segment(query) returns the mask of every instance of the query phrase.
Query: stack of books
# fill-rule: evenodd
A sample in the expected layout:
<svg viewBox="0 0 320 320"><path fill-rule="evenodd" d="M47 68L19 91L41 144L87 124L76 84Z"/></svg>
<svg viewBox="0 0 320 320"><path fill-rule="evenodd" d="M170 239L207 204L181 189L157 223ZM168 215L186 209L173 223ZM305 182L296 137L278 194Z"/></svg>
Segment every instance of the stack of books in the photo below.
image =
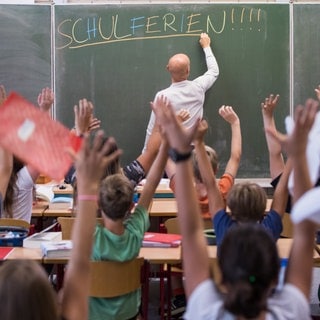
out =
<svg viewBox="0 0 320 320"><path fill-rule="evenodd" d="M42 254L48 258L70 258L71 254L72 246L72 241L70 240L63 240L65 241L51 242L42 242L41 245Z"/></svg>
<svg viewBox="0 0 320 320"><path fill-rule="evenodd" d="M180 246L182 238L183 237L179 234L159 233L153 232L146 232L144 236L142 246L145 247L167 247L167 248Z"/></svg>

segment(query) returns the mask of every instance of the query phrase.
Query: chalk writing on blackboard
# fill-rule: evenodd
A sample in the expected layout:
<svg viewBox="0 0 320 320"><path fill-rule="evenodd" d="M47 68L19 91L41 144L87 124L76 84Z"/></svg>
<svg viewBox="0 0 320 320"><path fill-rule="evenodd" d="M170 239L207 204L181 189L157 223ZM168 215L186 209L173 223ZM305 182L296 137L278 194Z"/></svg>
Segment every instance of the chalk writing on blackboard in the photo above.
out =
<svg viewBox="0 0 320 320"><path fill-rule="evenodd" d="M76 49L89 46L104 45L115 42L126 41L154 39L195 36L193 37L198 37L201 32L220 34L229 29L241 31L255 31L259 32L264 31L266 14L263 15L263 10L243 7L237 7L230 10L216 10L212 13L205 14L201 13L175 13L167 12L162 15L156 15L148 16L144 15L131 17L123 16L119 13L108 14L101 16L77 17L69 18L57 23L57 30L56 49Z"/></svg>

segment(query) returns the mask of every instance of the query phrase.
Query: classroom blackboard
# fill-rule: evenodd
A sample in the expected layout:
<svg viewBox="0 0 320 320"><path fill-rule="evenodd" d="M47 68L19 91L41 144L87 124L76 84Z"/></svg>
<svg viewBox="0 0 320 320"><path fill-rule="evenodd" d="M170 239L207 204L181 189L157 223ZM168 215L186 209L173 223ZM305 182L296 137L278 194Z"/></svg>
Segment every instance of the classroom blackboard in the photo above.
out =
<svg viewBox="0 0 320 320"><path fill-rule="evenodd" d="M293 19L294 41L294 50L293 54L294 58L294 73L293 77L294 87L294 105L303 104L308 97L316 98L314 90L320 83L320 31L319 27L320 5L312 4L295 4L293 7Z"/></svg>
<svg viewBox="0 0 320 320"><path fill-rule="evenodd" d="M15 91L22 95L36 105L37 97L42 88L47 87L51 87L51 6L45 5L0 5L0 84L4 85L8 93L11 91Z"/></svg>
<svg viewBox="0 0 320 320"><path fill-rule="evenodd" d="M276 113L276 121L280 130L284 130L284 117L289 114L290 80L289 4L212 4L94 5L55 5L55 71L56 117L70 128L74 125L73 107L80 98L85 97L94 102L96 116L102 120L102 126L108 135L114 135L124 152L122 159L123 164L135 159L142 150L147 125L150 113L149 103L157 91L170 85L170 78L165 67L170 56L182 51L191 57L191 80L205 72L206 68L203 52L198 43L200 32L207 32L212 40L212 47L220 67L220 75L217 81L206 95L205 115L210 127L206 142L217 150L220 157L220 167L222 172L229 156L230 144L230 128L218 114L219 107L224 104L233 106L241 120L243 140L243 154L238 177L269 177L268 154L264 135L260 105L261 101L271 93L279 93L281 97L280 105Z"/></svg>

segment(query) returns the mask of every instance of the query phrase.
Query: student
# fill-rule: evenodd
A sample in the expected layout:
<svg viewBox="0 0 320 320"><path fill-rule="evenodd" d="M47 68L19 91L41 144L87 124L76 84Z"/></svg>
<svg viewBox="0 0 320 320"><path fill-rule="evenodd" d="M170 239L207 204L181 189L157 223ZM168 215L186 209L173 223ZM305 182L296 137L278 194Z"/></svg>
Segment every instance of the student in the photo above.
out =
<svg viewBox="0 0 320 320"><path fill-rule="evenodd" d="M132 214L129 214L133 208L133 196L134 188L128 179L123 174L114 174L106 177L101 183L99 195L99 208L102 214L104 225L97 225L95 232L95 239L92 257L93 260L101 260L128 261L138 256L141 247L144 234L148 229L150 225L148 211L149 206L163 173L167 158L168 148L165 139L161 145L160 149L154 162L147 176L145 185ZM111 299L96 298L90 297L90 320L111 319L134 319L138 316L141 297L141 292L138 290L127 295ZM167 99L160 97L151 105L159 105L167 106L169 103Z"/></svg>
<svg viewBox="0 0 320 320"><path fill-rule="evenodd" d="M13 169L10 178L4 202L4 217L6 217L25 220L30 223L32 212L33 198L34 184L40 173L34 168L31 165L27 164L26 165L17 158L13 156ZM38 104L41 111L48 113L53 103L53 91L49 88L45 88L39 93L38 100Z"/></svg>
<svg viewBox="0 0 320 320"><path fill-rule="evenodd" d="M265 130L265 134L269 156L269 163L270 173L272 181L271 184L275 187L284 169L284 164L285 164L280 144ZM279 94L275 95L271 94L261 103L261 109L263 121L264 128L268 128L276 133L276 126L274 116L274 111L278 103L280 98Z"/></svg>
<svg viewBox="0 0 320 320"><path fill-rule="evenodd" d="M223 106L219 109L219 113L222 118L230 124L231 130L231 146L230 155L224 172L219 181L218 186L225 205L227 195L232 187L239 168L242 150L242 142L240 122L239 118L231 106ZM199 136L197 135L194 140L194 144L195 148L192 159L197 188L201 188L203 200L208 204L208 198L207 191L202 179L198 162L198 158L199 148L203 147L204 140L202 135L205 132L198 132ZM216 151L205 145L206 151L209 156L211 166L215 175L219 169ZM209 209L205 217L206 218L210 218ZM205 200L203 196L205 196Z"/></svg>
<svg viewBox="0 0 320 320"><path fill-rule="evenodd" d="M226 197L234 182L239 166L241 157L242 149L241 127L239 118L231 106L227 106L223 105L219 110L219 113L222 118L230 124L231 130L231 145L230 156L223 174L219 180L219 189L225 203ZM202 217L206 219L211 218L209 211L208 202L207 191L200 173L198 162L197 151L198 147L203 143L203 138L199 131L199 137L195 137L194 144L195 148L192 153L192 160L195 179L195 185L199 200L199 204L201 208ZM206 151L215 176L219 168L218 156L215 150L209 146L205 145ZM166 172L170 179L170 186L173 191L175 190L175 180L174 182L175 168L174 164L169 158L166 168Z"/></svg>
<svg viewBox="0 0 320 320"><path fill-rule="evenodd" d="M221 244L223 238L228 230L239 223L248 222L259 222L264 228L270 232L275 241L278 239L282 231L282 217L285 211L286 201L288 193L287 182L291 170L290 161L287 164L284 172L275 191L271 209L265 216L265 211L267 199L266 193L258 184L252 183L240 183L233 186L227 196L227 205L230 209L230 213L226 212L226 207L218 187L216 179L209 162L205 149L203 139L204 134L207 130L207 124L203 120L198 127L198 131L203 133L197 136L202 137L202 143L198 143L198 160L201 175L208 191L209 207L212 220L216 235L217 246Z"/></svg>
<svg viewBox="0 0 320 320"><path fill-rule="evenodd" d="M265 134L269 155L270 174L272 179L271 184L275 190L276 188L281 176L285 166L285 162L281 148L279 142L274 139L272 133L274 134L277 130L274 117L274 111L278 104L280 98L278 94L276 95L270 94L261 105L262 114L263 118L264 128L268 128L268 131L265 130ZM290 213L292 204L292 199L290 194L288 194L288 199L286 207L285 212ZM320 100L320 85L315 90L318 100ZM315 182L315 186L320 186L320 176Z"/></svg>
<svg viewBox="0 0 320 320"><path fill-rule="evenodd" d="M230 190L234 184L234 180L236 176L239 166L241 157L242 147L241 129L239 117L234 111L232 107L223 105L219 110L219 114L224 120L230 124L231 130L231 145L230 156L223 174L219 180L218 187L224 203L224 208L226 205L226 198ZM195 149L192 152L192 161L195 180L195 186L201 213L203 219L211 219L208 200L208 192L201 176L198 161L198 153L202 151L204 145L212 169L215 176L218 170L218 157L216 151L210 147L204 144L204 135L207 129L207 122L203 120L203 130L199 130L193 141ZM171 305L171 315L175 315L183 312L186 305L186 301L181 277L174 276L171 280L171 283L173 291L173 297ZM172 160L169 159L166 166L166 172L170 178L170 186L173 191L175 191L175 166Z"/></svg>
<svg viewBox="0 0 320 320"><path fill-rule="evenodd" d="M97 200L100 180L105 168L122 153L118 150L107 157L105 155L114 143L114 139L110 139L103 144L103 133L99 132L95 137L91 146L89 139L85 137L82 148L76 157L76 163L78 182L78 212L73 229L72 236L73 248L64 279L64 285L58 300L53 288L49 283L47 275L39 263L31 260L13 260L4 262L0 269L0 285L1 315L2 319L18 320L22 319L29 320L88 320L88 298L90 282L90 257L92 249L94 228L96 221Z"/></svg>
<svg viewBox="0 0 320 320"><path fill-rule="evenodd" d="M210 46L211 40L207 33L201 33L199 42L204 51L207 67L207 71L202 75L193 80L188 80L190 72L190 60L187 55L180 53L175 55L170 58L166 67L171 77L171 85L167 88L157 93L155 100L158 96L162 95L166 96L172 104L176 113L181 109L186 109L190 114L190 118L183 123L187 127L192 126L198 118L202 118L203 114L203 106L206 92L214 83L217 79L219 74L219 68L215 57ZM155 123L155 117L152 111L148 124L143 151L144 152Z"/></svg>
<svg viewBox="0 0 320 320"><path fill-rule="evenodd" d="M6 194L7 189L9 180L11 175L13 164L13 159L12 154L8 152L4 149L0 147L0 217L1 219L3 208L3 204L4 198ZM0 85L0 108L6 98L6 94L5 89L3 85Z"/></svg>
<svg viewBox="0 0 320 320"><path fill-rule="evenodd" d="M159 123L167 136L171 148L169 153L176 162L176 182L177 186L176 195L178 207L178 217L182 238L186 293L188 300L187 310L184 319L289 319L310 319L308 296L310 292L312 273L315 226L311 221L303 221L295 226L294 237L285 279L285 283L281 291L271 294L277 283L279 267L279 261L275 243L259 224L243 224L231 229L222 243L219 261L222 278L221 286L217 287L211 278L210 267L206 243L202 230L202 224L193 183L190 143L194 135L196 127L189 131L185 131L172 116L172 108L153 108ZM308 135L314 120L318 105L315 101L309 100L304 108L298 107L296 111L296 124L292 135L287 138L283 138L282 143L291 157L295 174L294 179L294 201L296 202L311 186L305 154ZM223 293L218 290L223 287Z"/></svg>

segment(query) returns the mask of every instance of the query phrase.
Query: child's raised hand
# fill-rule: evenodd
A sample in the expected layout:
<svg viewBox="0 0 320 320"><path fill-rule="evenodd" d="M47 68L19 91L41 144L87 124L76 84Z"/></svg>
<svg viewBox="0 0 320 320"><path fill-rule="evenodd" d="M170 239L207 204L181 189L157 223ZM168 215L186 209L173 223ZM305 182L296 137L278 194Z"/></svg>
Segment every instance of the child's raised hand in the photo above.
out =
<svg viewBox="0 0 320 320"><path fill-rule="evenodd" d="M208 125L207 121L203 119L203 120L200 121L198 127L197 125L197 129L195 133L194 140L195 143L200 143L204 142L204 137L208 130Z"/></svg>
<svg viewBox="0 0 320 320"><path fill-rule="evenodd" d="M264 115L272 117L273 115L274 109L275 109L278 103L280 97L278 93L277 95L270 94L269 97L265 98L265 101L261 103L261 108Z"/></svg>
<svg viewBox="0 0 320 320"><path fill-rule="evenodd" d="M5 87L2 85L0 85L0 106L3 104L7 97Z"/></svg>
<svg viewBox="0 0 320 320"><path fill-rule="evenodd" d="M190 118L190 112L188 110L184 109L180 109L177 113L176 115L179 122L182 123Z"/></svg>
<svg viewBox="0 0 320 320"><path fill-rule="evenodd" d="M319 101L320 101L320 85L318 85L318 86L315 90L315 92Z"/></svg>
<svg viewBox="0 0 320 320"><path fill-rule="evenodd" d="M75 128L77 135L79 135L87 133L89 128L92 117L93 108L93 104L91 102L84 98L79 100L79 104L74 106L75 124Z"/></svg>
<svg viewBox="0 0 320 320"><path fill-rule="evenodd" d="M313 99L308 99L304 106L300 105L296 107L295 112L295 123L293 131L291 135L286 135L276 132L272 129L266 128L267 133L269 134L279 142L284 150L291 156L298 156L304 153L307 143L309 133L314 123L315 118L319 107L319 102Z"/></svg>
<svg viewBox="0 0 320 320"><path fill-rule="evenodd" d="M233 107L232 106L228 106L224 105L220 107L219 111L219 115L226 121L232 125L233 124L240 121L238 116L233 109Z"/></svg>
<svg viewBox="0 0 320 320"><path fill-rule="evenodd" d="M53 104L54 100L54 95L53 91L49 88L43 88L41 92L39 93L38 98L38 104L41 110L45 112L49 110Z"/></svg>
<svg viewBox="0 0 320 320"><path fill-rule="evenodd" d="M171 147L176 149L182 152L186 152L190 151L190 145L193 138L198 125L198 121L191 129L187 130L179 123L171 105L171 104L167 98L163 96L159 96L154 102L151 102L151 106L156 116L156 120L159 125L166 136L168 140Z"/></svg>

